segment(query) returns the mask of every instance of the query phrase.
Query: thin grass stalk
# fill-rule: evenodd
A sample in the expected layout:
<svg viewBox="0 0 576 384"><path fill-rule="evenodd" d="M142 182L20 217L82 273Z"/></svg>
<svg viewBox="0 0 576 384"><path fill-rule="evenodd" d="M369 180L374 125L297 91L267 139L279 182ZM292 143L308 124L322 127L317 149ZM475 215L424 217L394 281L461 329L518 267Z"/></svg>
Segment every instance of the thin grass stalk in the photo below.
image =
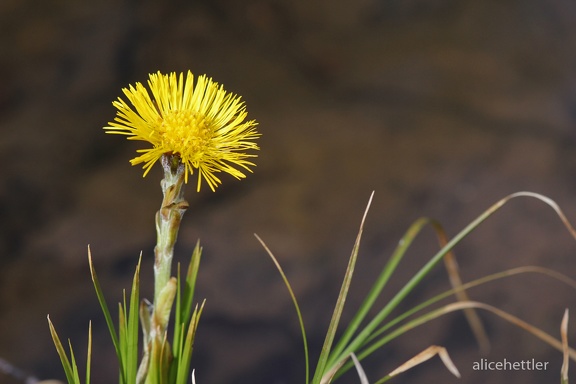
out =
<svg viewBox="0 0 576 384"><path fill-rule="evenodd" d="M563 361L561 369L561 384L568 384L569 357L568 334L568 326L569 312L568 308L566 308L562 319L560 329L562 345L563 357Z"/></svg>
<svg viewBox="0 0 576 384"><path fill-rule="evenodd" d="M187 331L186 326L190 321L192 314L192 308L195 288L202 251L199 241L198 241L193 251L184 282L184 288L182 293L181 285L180 264L178 264L178 276L177 274L178 283L175 314L175 324L173 340L173 354L175 359L178 359L180 354L178 344L179 346Z"/></svg>
<svg viewBox="0 0 576 384"><path fill-rule="evenodd" d="M278 261L271 251L261 238L256 234L255 235L258 241L259 241L274 263L282 278L288 291L294 305L297 315L301 332L303 343L305 362L305 383L308 384L309 382L310 371L309 364L309 353L306 333L303 319L299 305L290 283Z"/></svg>
<svg viewBox="0 0 576 384"><path fill-rule="evenodd" d="M172 347L173 360L173 364L171 364L169 378L170 376L170 382L174 382L177 374L177 370L180 363L181 356L182 352L182 335L185 325L179 320L182 316L181 311L182 304L181 283L181 266L179 262L177 265L177 286L175 302L176 302L175 308L175 312L174 331Z"/></svg>
<svg viewBox="0 0 576 384"><path fill-rule="evenodd" d="M351 358L357 370L357 371L359 378L361 384L369 384L369 382L366 374L361 364L355 355L356 354L351 354Z"/></svg>
<svg viewBox="0 0 576 384"><path fill-rule="evenodd" d="M124 302L124 308L125 314L127 314L125 328L126 337L125 341L126 345L126 374L128 383L136 383L138 364L138 338L139 308L140 280L139 280L142 255L141 254L134 274L131 291L128 312L126 313L126 302Z"/></svg>
<svg viewBox="0 0 576 384"><path fill-rule="evenodd" d="M413 223L402 237L392 255L386 264L366 297L360 306L358 310L331 353L328 365L332 365L337 356L341 355L343 350L350 340L374 304L405 254L415 238L426 224L430 223L431 220L427 218L420 218Z"/></svg>
<svg viewBox="0 0 576 384"><path fill-rule="evenodd" d="M329 371L331 367L327 365L331 350L332 345L337 329L344 306L353 274L359 250L360 242L362 236L364 224L375 192L372 192L360 224L360 228L350 257L348 265L341 288L324 342L312 382L313 383L322 383L326 372Z"/></svg>
<svg viewBox="0 0 576 384"><path fill-rule="evenodd" d="M454 252L450 251L446 253L443 259L448 275L451 286L455 289L455 295L458 301L471 301L465 289L456 289L462 287L463 283L460 276L458 264L455 257ZM478 344L480 349L481 354L487 354L490 348L490 343L485 329L480 318L475 310L471 308L464 310L464 314ZM440 247L443 248L448 242L445 230L444 229L439 222L433 221L430 223L436 232Z"/></svg>
<svg viewBox="0 0 576 384"><path fill-rule="evenodd" d="M68 343L70 355L71 365L73 370L74 382L80 384L81 382L80 383L79 373L75 357L71 343L70 339L68 339Z"/></svg>
<svg viewBox="0 0 576 384"><path fill-rule="evenodd" d="M119 337L115 327L102 290L93 264L90 247L88 245L88 253L89 265L94 288L106 322L117 356L119 365L119 380L120 384L131 384L126 382L125 366L122 352L120 346Z"/></svg>
<svg viewBox="0 0 576 384"><path fill-rule="evenodd" d="M204 307L205 302L204 300L199 308L197 305L191 316L190 323L188 326L187 333L182 350L182 357L178 366L176 379L175 384L186 384L188 379L188 375L190 368L190 362L193 349L193 344L195 336L201 315Z"/></svg>
<svg viewBox="0 0 576 384"><path fill-rule="evenodd" d="M86 369L86 375L85 384L90 384L91 378L91 373L92 351L92 322L90 321L89 323L88 340L87 354Z"/></svg>

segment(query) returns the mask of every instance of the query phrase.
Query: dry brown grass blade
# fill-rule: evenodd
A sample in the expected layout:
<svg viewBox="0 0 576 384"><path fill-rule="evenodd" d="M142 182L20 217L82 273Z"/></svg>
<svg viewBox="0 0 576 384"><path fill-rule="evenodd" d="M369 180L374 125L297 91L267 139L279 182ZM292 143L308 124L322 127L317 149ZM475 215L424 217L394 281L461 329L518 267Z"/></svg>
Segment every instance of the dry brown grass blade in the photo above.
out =
<svg viewBox="0 0 576 384"><path fill-rule="evenodd" d="M322 376L320 383L321 384L327 384L331 383L334 379L334 377L338 371L347 361L348 360L341 360L339 363L334 366Z"/></svg>
<svg viewBox="0 0 576 384"><path fill-rule="evenodd" d="M428 360L437 355L439 356L448 370L457 377L460 378L461 376L458 370L452 361L446 349L442 346L432 345L427 348L397 368L388 375L388 377L393 377L423 363Z"/></svg>
<svg viewBox="0 0 576 384"><path fill-rule="evenodd" d="M359 361L354 353L353 352L350 356L357 370L357 371L361 384L369 384L367 376Z"/></svg>
<svg viewBox="0 0 576 384"><path fill-rule="evenodd" d="M563 352L563 362L561 370L561 384L568 384L568 378L569 358L568 335L567 337L568 325L569 312L566 308L561 324L561 330L560 328L562 344Z"/></svg>
<svg viewBox="0 0 576 384"><path fill-rule="evenodd" d="M564 348L563 347L562 342L538 328L511 314L493 306L479 302L470 301L468 302L460 302L449 304L439 309L436 317L452 312L469 308L473 308L484 309L525 330L546 343L558 350L562 352ZM576 361L576 351L568 346L567 351L568 356L574 361Z"/></svg>
<svg viewBox="0 0 576 384"><path fill-rule="evenodd" d="M569 277L555 270L539 266L522 266L513 268L491 275L487 276L488 280L486 281L490 281L496 278L500 278L500 276L512 276L527 273L536 273L544 275L554 279L567 285L576 290L576 280L572 279ZM482 277L481 279L475 280L478 284L482 284L484 280ZM465 283L464 287L470 288L469 283Z"/></svg>
<svg viewBox="0 0 576 384"><path fill-rule="evenodd" d="M450 290L449 293L453 293L463 289L468 289L482 285L495 280L522 274L531 273L542 274L565 284L576 290L576 281L561 273L554 270L538 266L523 266L521 267L517 267L489 275L463 284L461 287Z"/></svg>
<svg viewBox="0 0 576 384"><path fill-rule="evenodd" d="M530 197L538 199L551 207L556 213L565 227L576 240L576 231L567 218L557 203L546 196L537 193L523 191L511 194L502 199L490 208L493 213L510 200L517 197ZM470 300L468 295L464 289L458 266L454 255L451 250L444 257L444 262L449 276L450 282L455 291L456 296L458 301L463 302ZM483 325L477 313L471 308L466 308L464 313L479 345L481 353L486 354L490 347L490 343ZM441 247L444 247L448 242L445 232L440 224L433 221L432 225L436 231L439 241Z"/></svg>
<svg viewBox="0 0 576 384"><path fill-rule="evenodd" d="M444 264L448 274L450 283L452 287L455 291L455 295L458 301L464 302L471 300L463 286L463 283L459 273L459 268L454 253L450 250L443 258ZM480 318L475 310L470 308L464 310L464 314L477 341L481 354L488 354L490 347L490 342L485 329ZM438 222L432 221L431 223L437 235L440 247L443 248L448 242L446 234L443 228Z"/></svg>
<svg viewBox="0 0 576 384"><path fill-rule="evenodd" d="M562 222L565 227L570 233L572 237L576 239L576 231L567 218L559 206L555 201L551 199L546 196L536 193L523 191L524 192L519 192L509 195L496 204L499 206L494 208L498 209L502 205L512 198L524 196L528 197L532 197L540 200L551 207L556 213Z"/></svg>

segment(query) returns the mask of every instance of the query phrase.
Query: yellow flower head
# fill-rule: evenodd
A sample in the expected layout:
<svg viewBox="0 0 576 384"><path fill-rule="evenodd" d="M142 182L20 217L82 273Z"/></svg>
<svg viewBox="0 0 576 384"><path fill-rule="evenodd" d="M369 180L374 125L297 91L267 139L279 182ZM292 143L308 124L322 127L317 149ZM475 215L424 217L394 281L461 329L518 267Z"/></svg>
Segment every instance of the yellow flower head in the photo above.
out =
<svg viewBox="0 0 576 384"><path fill-rule="evenodd" d="M239 179L246 177L242 170L251 171L249 167L255 165L248 158L257 156L243 151L260 149L254 141L261 135L256 131L256 121L246 121L247 113L244 104L238 96L226 92L223 88L204 75L198 77L194 85L194 75L188 70L185 81L183 72L178 77L175 72L165 76L159 72L149 76L148 84L151 94L141 83L122 89L132 106L120 98L112 103L118 110L114 121L104 128L107 133L127 135L130 140L148 141L153 147L137 150L140 155L130 161L132 165L143 163L144 177L148 173L153 165L165 154L177 154L185 168L185 181L188 181L188 173L193 174L195 169L199 170L197 188L199 192L203 178L213 191L221 181L215 174L224 171Z"/></svg>

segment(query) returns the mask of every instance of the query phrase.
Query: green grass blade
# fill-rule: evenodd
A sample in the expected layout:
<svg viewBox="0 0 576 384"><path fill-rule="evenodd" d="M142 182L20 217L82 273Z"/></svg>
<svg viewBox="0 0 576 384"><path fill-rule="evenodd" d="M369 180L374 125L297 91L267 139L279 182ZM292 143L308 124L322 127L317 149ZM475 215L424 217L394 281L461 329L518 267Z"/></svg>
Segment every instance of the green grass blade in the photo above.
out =
<svg viewBox="0 0 576 384"><path fill-rule="evenodd" d="M159 357L160 353L159 349L160 347L159 343L153 342L150 352L149 359L148 368L145 381L146 384L156 384L160 382L160 376L161 368L159 365Z"/></svg>
<svg viewBox="0 0 576 384"><path fill-rule="evenodd" d="M145 300L141 300L139 308L139 314L141 323L143 338L143 352L141 360L140 365L137 372L137 378L136 383L140 384L144 383L145 379L148 374L148 372L151 354L151 341L149 337L151 333L151 325L150 312L148 304Z"/></svg>
<svg viewBox="0 0 576 384"><path fill-rule="evenodd" d="M205 300L200 307L197 306L193 312L187 331L186 339L183 346L181 358L178 366L175 384L188 384L188 377L195 335L204 306Z"/></svg>
<svg viewBox="0 0 576 384"><path fill-rule="evenodd" d="M199 241L198 241L193 251L190 263L187 272L182 300L183 300L182 315L180 319L181 323L187 324L191 318L195 288L202 252L202 248L200 245Z"/></svg>
<svg viewBox="0 0 576 384"><path fill-rule="evenodd" d="M68 341L70 356L71 362L70 362L72 369L73 372L74 382L79 384L81 383L80 381L78 369L70 339Z"/></svg>
<svg viewBox="0 0 576 384"><path fill-rule="evenodd" d="M141 254L134 274L130 298L130 302L129 307L126 326L125 341L126 345L124 358L126 362L126 377L128 383L135 383L137 374L138 364L138 332L139 310L139 299L140 283L139 278L142 255ZM126 309L126 303L124 303L125 311Z"/></svg>
<svg viewBox="0 0 576 384"><path fill-rule="evenodd" d="M323 377L329 370L330 366L327 367L327 363L331 350L331 348L340 319L346 299L356 263L361 238L366 217L374 195L374 192L372 192L362 219L357 237L351 254L346 272L330 323L328 330L315 372L312 383L316 384L321 383Z"/></svg>
<svg viewBox="0 0 576 384"><path fill-rule="evenodd" d="M330 366L340 357L342 352L372 307L395 270L415 238L421 231L425 225L429 224L431 220L427 218L420 218L411 225L399 242L395 250L366 297L337 344L334 349L327 364Z"/></svg>
<svg viewBox="0 0 576 384"><path fill-rule="evenodd" d="M50 319L49 315L47 318L48 320L50 331L52 338L63 367L68 384L80 384L79 381L76 381L74 375L74 370L69 360L54 326Z"/></svg>
<svg viewBox="0 0 576 384"><path fill-rule="evenodd" d="M119 341L114 324L107 305L98 279L93 265L90 247L88 247L88 255L91 275L96 294L105 318L106 323L108 327L109 331L117 356L120 368L120 384L131 384L126 381L125 369L123 363L122 355Z"/></svg>
<svg viewBox="0 0 576 384"><path fill-rule="evenodd" d="M118 318L119 330L119 340L121 353L122 361L125 361L125 357L127 352L127 341L126 343L127 338L126 333L127 333L126 310L126 306L125 291L123 291L123 304L118 302L118 314L119 320Z"/></svg>
<svg viewBox="0 0 576 384"><path fill-rule="evenodd" d="M274 263L282 278L289 293L295 308L297 315L303 341L304 354L305 358L305 383L307 384L309 381L310 370L309 365L309 354L306 333L302 315L299 306L298 302L287 277L286 276L280 264L271 251L259 236L255 234L255 236L261 244L270 257Z"/></svg>
<svg viewBox="0 0 576 384"><path fill-rule="evenodd" d="M181 342L187 332L185 325L189 323L192 313L192 308L196 282L202 250L199 241L198 241L192 254L186 276L184 289L182 293L181 290L180 266L178 263L178 268L175 318L175 326L173 340L173 354L175 358L180 355L180 351L178 350L178 346L183 344Z"/></svg>
<svg viewBox="0 0 576 384"><path fill-rule="evenodd" d="M178 322L181 317L182 305L181 300L181 266L179 262L177 265L177 281L175 303L176 301L175 310L174 332L172 345L173 351L173 362L170 367L169 378L170 382L174 383L176 379L183 346L182 335L185 324Z"/></svg>
<svg viewBox="0 0 576 384"><path fill-rule="evenodd" d="M160 352L159 363L160 375L159 380L159 384L168 384L168 378L170 366L170 357L169 344L167 340L167 333L162 340Z"/></svg>
<svg viewBox="0 0 576 384"><path fill-rule="evenodd" d="M85 382L86 384L90 384L91 374L91 367L92 345L92 324L90 320L89 325L88 343L87 352L86 373L86 377Z"/></svg>
<svg viewBox="0 0 576 384"><path fill-rule="evenodd" d="M186 328L184 323L178 322L182 317L182 311L181 266L179 262L177 265L177 284L176 282L175 312L174 319L175 317L174 332L172 345L173 351L173 362L170 367L169 378L170 382L174 383L177 377L183 349L183 334Z"/></svg>

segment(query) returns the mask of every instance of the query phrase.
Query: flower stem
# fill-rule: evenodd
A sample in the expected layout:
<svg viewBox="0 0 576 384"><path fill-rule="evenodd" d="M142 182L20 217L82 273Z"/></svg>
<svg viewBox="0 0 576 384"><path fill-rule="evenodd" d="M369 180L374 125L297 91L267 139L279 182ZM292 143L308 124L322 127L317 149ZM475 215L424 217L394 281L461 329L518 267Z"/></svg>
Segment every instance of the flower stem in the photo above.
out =
<svg viewBox="0 0 576 384"><path fill-rule="evenodd" d="M164 178L161 182L162 191L164 196L160 210L156 214L157 244L155 248L155 262L154 266L155 284L154 303L157 307L160 294L170 279L173 254L180 224L183 215L189 205L183 198L184 190L185 166L182 164L178 155L170 154L163 154L161 161L164 171Z"/></svg>
<svg viewBox="0 0 576 384"><path fill-rule="evenodd" d="M157 243L155 249L154 278L154 294L153 311L149 319L142 322L144 333L144 355L139 372L139 377L145 384L153 384L166 382L169 373L172 357L169 344L167 340L167 329L170 316L177 290L177 279L171 276L171 267L175 245L182 216L188 207L188 203L184 200L185 168L177 154L164 154L161 159L164 175L161 185L164 196L161 207L156 215Z"/></svg>

